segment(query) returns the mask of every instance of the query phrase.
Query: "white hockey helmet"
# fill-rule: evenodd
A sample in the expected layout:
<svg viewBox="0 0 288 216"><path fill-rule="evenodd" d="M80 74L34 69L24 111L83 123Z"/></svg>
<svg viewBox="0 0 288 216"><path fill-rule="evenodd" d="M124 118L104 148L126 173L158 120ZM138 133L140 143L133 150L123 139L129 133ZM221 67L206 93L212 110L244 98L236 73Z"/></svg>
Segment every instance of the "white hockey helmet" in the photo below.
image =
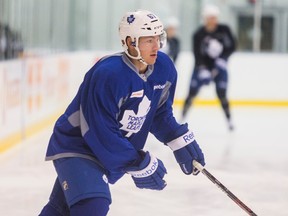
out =
<svg viewBox="0 0 288 216"><path fill-rule="evenodd" d="M203 10L202 13L203 18L212 17L216 17L218 18L220 14L220 11L218 7L214 5L206 5Z"/></svg>
<svg viewBox="0 0 288 216"><path fill-rule="evenodd" d="M134 12L127 12L123 17L119 25L119 33L121 41L122 46L126 54L130 57L134 59L140 60L145 63L140 54L140 51L138 47L139 39L140 37L151 36L160 36L160 49L166 45L166 35L163 24L157 16L151 12L146 10L138 10ZM129 55L128 48L126 41L127 37L131 37L133 43L138 53L137 57Z"/></svg>

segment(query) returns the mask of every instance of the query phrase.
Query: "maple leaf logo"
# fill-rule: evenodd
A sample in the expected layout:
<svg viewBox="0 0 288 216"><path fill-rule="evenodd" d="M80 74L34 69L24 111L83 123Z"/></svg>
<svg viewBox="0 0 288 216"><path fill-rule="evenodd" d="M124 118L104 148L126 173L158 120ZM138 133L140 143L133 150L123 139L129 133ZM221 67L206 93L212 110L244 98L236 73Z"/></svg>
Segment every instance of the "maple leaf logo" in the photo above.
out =
<svg viewBox="0 0 288 216"><path fill-rule="evenodd" d="M145 95L142 100L139 104L137 115L133 110L127 110L125 111L121 121L120 122L123 126L119 129L121 129L128 132L126 135L126 137L130 137L133 133L138 133L142 127L146 119L146 117L150 109L150 106L151 102Z"/></svg>
<svg viewBox="0 0 288 216"><path fill-rule="evenodd" d="M133 23L135 19L134 15L129 15L131 16L127 17L127 20L128 24L129 24Z"/></svg>

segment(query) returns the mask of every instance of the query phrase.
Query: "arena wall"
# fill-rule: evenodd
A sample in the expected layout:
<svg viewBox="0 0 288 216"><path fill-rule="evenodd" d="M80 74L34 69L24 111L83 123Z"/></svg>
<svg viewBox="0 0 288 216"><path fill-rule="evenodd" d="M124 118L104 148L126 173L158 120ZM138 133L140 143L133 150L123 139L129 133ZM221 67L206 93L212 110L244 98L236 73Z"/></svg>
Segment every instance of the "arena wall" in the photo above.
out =
<svg viewBox="0 0 288 216"><path fill-rule="evenodd" d="M96 61L109 52L76 52L49 56L33 57L17 60L0 62L0 154L30 136L53 124L55 120L63 111L77 91L84 75ZM228 95L231 101L232 106L247 106L270 107L274 106L288 108L288 87L287 83L288 77L287 69L288 67L288 54L262 54L236 53L232 55L228 65L229 73L229 82ZM178 85L176 89L175 100L175 106L181 106L185 97L188 92L189 83L194 62L192 54L188 52L182 52L176 64L178 72ZM194 105L208 105L212 106L218 104L215 93L215 87L213 83L202 88Z"/></svg>

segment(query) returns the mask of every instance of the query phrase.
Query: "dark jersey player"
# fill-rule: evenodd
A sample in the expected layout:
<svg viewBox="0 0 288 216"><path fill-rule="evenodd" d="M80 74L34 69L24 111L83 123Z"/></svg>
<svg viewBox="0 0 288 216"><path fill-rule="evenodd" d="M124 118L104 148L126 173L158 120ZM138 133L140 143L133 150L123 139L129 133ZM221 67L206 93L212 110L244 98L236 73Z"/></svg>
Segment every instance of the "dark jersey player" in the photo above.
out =
<svg viewBox="0 0 288 216"><path fill-rule="evenodd" d="M195 63L190 83L188 96L186 97L182 113L182 117L184 120L193 100L203 85L207 85L213 80L215 83L216 92L227 119L229 129L232 130L233 126L231 119L231 115L229 106L229 102L227 98L227 86L228 82L227 63L228 59L235 49L235 40L228 25L218 24L219 9L215 6L211 5L205 7L203 11L204 25L199 28L193 35L192 40Z"/></svg>
<svg viewBox="0 0 288 216"><path fill-rule="evenodd" d="M199 174L198 170L193 167L192 161L195 160L205 165L203 154L187 124L178 124L173 116L172 107L177 75L173 62L167 55L158 51L166 43L166 37L163 25L157 16L149 11L140 10L135 12L127 12L120 22L119 31L124 52L114 54L100 59L87 73L75 97L69 105L64 114L60 116L56 123L47 149L46 160L52 160L57 173L57 177L49 201L40 214L42 216L63 216L67 215L76 216L82 215L89 216L106 216L112 201L109 184L114 184L125 174L131 175L136 187L162 191L166 185L164 178L166 169L162 161L143 149L149 132L172 150L177 161L185 174Z"/></svg>
<svg viewBox="0 0 288 216"><path fill-rule="evenodd" d="M180 41L177 35L177 31L179 24L179 23L178 19L174 17L169 17L171 18L167 19L165 27L165 31L167 34L167 44L161 51L165 52L173 61L175 64L177 60L179 55L180 49Z"/></svg>

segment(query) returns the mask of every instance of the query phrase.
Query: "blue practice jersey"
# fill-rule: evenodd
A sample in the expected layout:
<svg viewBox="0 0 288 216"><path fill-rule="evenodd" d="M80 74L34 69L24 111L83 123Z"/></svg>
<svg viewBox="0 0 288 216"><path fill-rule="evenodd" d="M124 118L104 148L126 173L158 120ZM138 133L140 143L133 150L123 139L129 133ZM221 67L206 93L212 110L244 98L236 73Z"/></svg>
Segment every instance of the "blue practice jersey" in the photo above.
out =
<svg viewBox="0 0 288 216"><path fill-rule="evenodd" d="M124 53L120 53L102 58L87 72L83 81L76 95L64 113L57 121L50 139L47 151L46 160L53 160L65 157L83 157L97 161L100 165L106 169L108 178L110 183L114 183L124 174L123 168L128 166L140 159L139 150L143 149L149 132L153 133L160 142L166 143L180 136L188 131L187 125L181 125L176 122L172 112L172 107L177 77L176 69L168 56L162 52L158 52L158 56L154 65L149 65L145 74L139 74L136 68Z"/></svg>

